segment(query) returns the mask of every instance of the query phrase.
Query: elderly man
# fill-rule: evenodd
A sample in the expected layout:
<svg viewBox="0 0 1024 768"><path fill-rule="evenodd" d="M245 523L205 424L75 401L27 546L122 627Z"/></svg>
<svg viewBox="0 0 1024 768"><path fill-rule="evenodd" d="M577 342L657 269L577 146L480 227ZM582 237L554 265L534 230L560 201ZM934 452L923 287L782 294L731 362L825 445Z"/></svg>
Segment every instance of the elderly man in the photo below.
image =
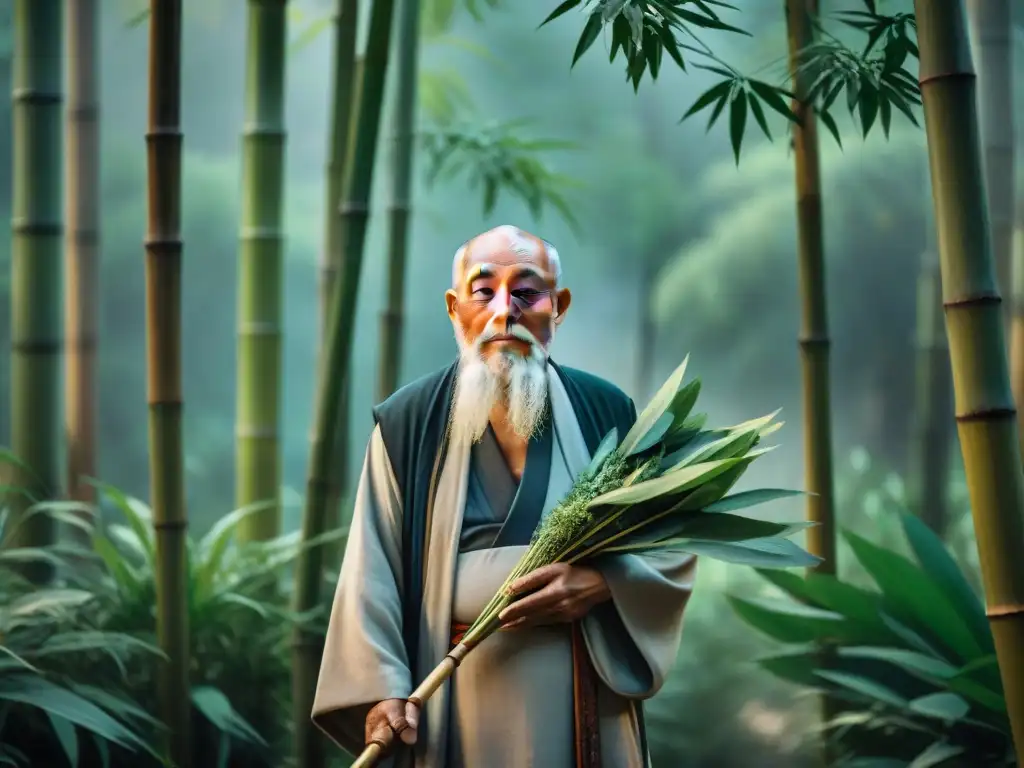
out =
<svg viewBox="0 0 1024 768"><path fill-rule="evenodd" d="M636 417L633 402L610 382L551 362L547 351L570 306L571 294L562 284L558 253L549 243L509 225L471 239L455 254L452 286L445 298L461 354L454 363L399 390L377 408L327 636L313 714L314 722L341 746L353 752L395 734L394 765L421 768L642 768L648 760L641 702L660 689L679 647L683 610L692 589L694 560L685 554L619 555L588 566L559 564L535 571L513 586L520 597L502 615L503 629L473 651L447 684L421 708L406 699L489 601L522 555L539 520L565 495L605 434L615 426L623 436Z"/></svg>

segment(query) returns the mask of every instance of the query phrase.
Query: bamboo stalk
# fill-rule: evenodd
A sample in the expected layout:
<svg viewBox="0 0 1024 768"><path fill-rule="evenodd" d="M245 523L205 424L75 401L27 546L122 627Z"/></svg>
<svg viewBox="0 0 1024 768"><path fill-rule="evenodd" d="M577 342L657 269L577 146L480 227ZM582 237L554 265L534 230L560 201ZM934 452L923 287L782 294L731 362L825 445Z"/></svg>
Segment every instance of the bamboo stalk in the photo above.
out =
<svg viewBox="0 0 1024 768"><path fill-rule="evenodd" d="M327 489L333 472L334 447L340 412L341 397L349 375L357 295L363 260L369 198L372 185L385 81L389 55L394 0L374 0L370 16L366 50L357 92L356 127L352 157L345 186L346 201L341 208L351 216L343 231L341 248L344 258L331 301L327 336L316 396L315 425L311 447L301 534L303 542L324 533L329 517ZM323 764L320 738L313 728L310 717L320 658L317 639L307 626L296 628L294 639L293 695L296 747L299 768L309 768ZM323 546L302 550L296 565L294 608L305 614L322 602Z"/></svg>
<svg viewBox="0 0 1024 768"><path fill-rule="evenodd" d="M1010 345L1011 389L1017 409L1018 434L1022 442L1022 454L1024 454L1024 203L1018 207L1014 239L1012 265L1012 276L1013 288L1011 306L1011 338Z"/></svg>
<svg viewBox="0 0 1024 768"><path fill-rule="evenodd" d="M168 660L159 666L158 686L159 713L168 730L165 738L169 757L176 768L188 768L192 763L189 729L191 710L189 675L189 641L186 544L187 528L183 466L181 342L181 289L183 244L181 238L181 157L182 135L180 128L181 74L181 0L151 0L149 24L149 93L147 145L148 192L148 215L146 241L146 312L151 498L156 546L156 625L159 644Z"/></svg>
<svg viewBox="0 0 1024 768"><path fill-rule="evenodd" d="M95 488L84 479L96 475L96 362L98 333L100 201L99 168L100 163L98 86L99 8L97 0L79 0L68 5L67 38L68 105L66 124L66 203L68 236L65 243L65 267L67 278L65 301L65 430L67 437L68 496L72 499L88 503L95 502Z"/></svg>
<svg viewBox="0 0 1024 768"><path fill-rule="evenodd" d="M390 185L386 301L381 315L380 365L378 387L378 400L382 401L397 389L400 378L403 342L405 289L408 257L408 234L411 206L420 29L420 2L416 0L400 0L397 33L398 37L393 146Z"/></svg>
<svg viewBox="0 0 1024 768"><path fill-rule="evenodd" d="M340 208L351 146L355 86L357 82L356 36L358 17L358 0L338 0L334 20L334 35L332 99L327 152L324 244L321 253L320 278L320 350L325 347L330 300L342 262L341 237L345 222ZM339 401L339 419L336 429L331 463L335 470L328 479L327 498L327 530L335 529L342 524L341 503L348 486L349 441L349 388L346 381ZM340 542L332 542L327 548L325 559L329 565L341 562ZM321 364L324 358L320 353L316 363Z"/></svg>
<svg viewBox="0 0 1024 768"><path fill-rule="evenodd" d="M816 117L804 98L809 91L809 72L799 70L802 51L814 42L813 20L818 14L818 0L786 0L785 10L787 22L790 72L793 79L795 98L791 107L801 123L792 127L796 173L799 285L801 308L800 346L803 390L804 447L807 520L817 524L807 531L808 551L822 559L815 570L826 573L836 573L836 553L830 399L829 360L830 341L827 312L820 171Z"/></svg>
<svg viewBox="0 0 1024 768"><path fill-rule="evenodd" d="M1014 223L1014 203L1015 143L1013 99L1013 47L1012 0L967 0L967 9L978 71L977 88L990 226L998 289L1001 295L1009 295L1012 288L1011 257ZM1010 308L1008 302L1004 309L1005 320L1009 322Z"/></svg>
<svg viewBox="0 0 1024 768"><path fill-rule="evenodd" d="M920 79L928 144L940 257L944 305L953 376L956 417L977 541L988 614L995 644L1018 761L1024 764L1024 560L1019 556L1024 542L1024 487L1015 413L1006 359L1004 326L994 266L976 108L975 80L965 15L961 0L915 0L920 58Z"/></svg>
<svg viewBox="0 0 1024 768"><path fill-rule="evenodd" d="M29 503L59 497L62 471L61 447L62 261L63 226L62 221L62 2L58 0L16 0L14 7L13 115L13 163L11 301L11 419L12 450L28 469L17 472L13 483L30 494L11 498L11 544L33 547L53 544L56 532L52 518L44 514L25 516ZM41 583L53 576L51 567L40 564L25 568L25 576Z"/></svg>
<svg viewBox="0 0 1024 768"><path fill-rule="evenodd" d="M243 139L243 195L240 234L235 508L271 502L241 522L238 534L241 541L268 540L280 534L280 421L283 290L283 204L285 161L285 82L287 27L286 0L247 0L248 36L245 125Z"/></svg>
<svg viewBox="0 0 1024 768"><path fill-rule="evenodd" d="M953 409L948 349L943 317L941 283L934 241L934 226L929 225L928 246L922 254L918 282L917 305L917 362L916 379L917 393L911 479L911 505L917 515L940 536L944 536L948 523L947 496Z"/></svg>

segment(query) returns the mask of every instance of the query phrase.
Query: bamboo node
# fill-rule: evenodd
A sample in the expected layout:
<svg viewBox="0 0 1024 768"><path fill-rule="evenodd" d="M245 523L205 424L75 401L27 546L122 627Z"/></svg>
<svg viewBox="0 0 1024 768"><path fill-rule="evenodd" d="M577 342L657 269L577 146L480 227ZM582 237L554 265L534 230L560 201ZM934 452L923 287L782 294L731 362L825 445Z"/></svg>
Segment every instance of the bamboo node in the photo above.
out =
<svg viewBox="0 0 1024 768"><path fill-rule="evenodd" d="M366 202L344 201L339 206L338 210L341 215L360 215L365 216L369 214L369 206Z"/></svg>
<svg viewBox="0 0 1024 768"><path fill-rule="evenodd" d="M180 238L149 237L145 239L144 244L145 249L150 253L154 255L162 255L171 256L180 255L183 248L183 240Z"/></svg>
<svg viewBox="0 0 1024 768"><path fill-rule="evenodd" d="M1003 604L1001 605L991 605L986 607L986 615L991 620L999 620L1018 617L1024 615L1024 604Z"/></svg>
<svg viewBox="0 0 1024 768"><path fill-rule="evenodd" d="M944 310L948 310L986 306L993 306L998 305L1002 302L1002 298L997 291L987 291L984 292L944 301L943 306Z"/></svg>
<svg viewBox="0 0 1024 768"><path fill-rule="evenodd" d="M14 340L11 344L12 351L20 354L31 355L44 355L57 354L62 350L64 345L62 339L25 339L23 340Z"/></svg>
<svg viewBox="0 0 1024 768"><path fill-rule="evenodd" d="M177 125L169 125L167 126L153 126L146 132L145 137L147 144L152 143L157 143L163 140L169 140L176 143L181 143L183 139L183 133Z"/></svg>
<svg viewBox="0 0 1024 768"><path fill-rule="evenodd" d="M1017 411L1015 407L997 407L993 408L983 408L956 414L955 418L957 423L964 423L994 421L1015 420Z"/></svg>
<svg viewBox="0 0 1024 768"><path fill-rule="evenodd" d="M263 427L247 425L239 425L235 431L236 437L240 439L263 439L270 440L277 439L279 435L278 430L274 427Z"/></svg>
<svg viewBox="0 0 1024 768"><path fill-rule="evenodd" d="M803 334L798 337L798 344L802 347L827 347L831 345L831 338L826 334Z"/></svg>
<svg viewBox="0 0 1024 768"><path fill-rule="evenodd" d="M14 219L12 222L12 230L15 235L36 236L59 236L63 234L64 230L64 226L62 222L58 221L53 222L35 221L31 221L24 219Z"/></svg>
<svg viewBox="0 0 1024 768"><path fill-rule="evenodd" d="M271 242L275 241L282 242L285 238L284 232L280 228L263 227L246 227L240 230L240 240L248 242L259 241Z"/></svg>
<svg viewBox="0 0 1024 768"><path fill-rule="evenodd" d="M170 520L154 521L153 526L155 530L182 531L188 528L188 519L182 519L180 520Z"/></svg>
<svg viewBox="0 0 1024 768"><path fill-rule="evenodd" d="M21 104L35 106L51 106L63 104L63 94L58 91L43 91L30 88L16 88L12 90L12 101L16 104Z"/></svg>
<svg viewBox="0 0 1024 768"><path fill-rule="evenodd" d="M66 109L67 117L72 120L89 121L93 121L97 120L100 114L100 110L98 104L94 103L80 103L72 105L68 105Z"/></svg>
<svg viewBox="0 0 1024 768"><path fill-rule="evenodd" d="M240 336L255 336L270 337L279 336L283 333L279 323L267 321L247 321L239 323L237 331Z"/></svg>
<svg viewBox="0 0 1024 768"><path fill-rule="evenodd" d="M966 71L940 72L931 74L918 78L919 85L922 89L927 85L937 81L948 79L954 79L963 78L976 79L976 72L968 70Z"/></svg>

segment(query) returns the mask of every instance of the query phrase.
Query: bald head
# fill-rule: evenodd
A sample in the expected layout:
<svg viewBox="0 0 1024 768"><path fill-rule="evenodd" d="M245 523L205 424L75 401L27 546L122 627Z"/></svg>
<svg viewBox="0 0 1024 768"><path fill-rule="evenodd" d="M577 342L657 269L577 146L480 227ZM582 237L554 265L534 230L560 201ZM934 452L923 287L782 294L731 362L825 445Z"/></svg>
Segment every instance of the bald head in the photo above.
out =
<svg viewBox="0 0 1024 768"><path fill-rule="evenodd" d="M499 263L507 263L519 260L525 264L533 264L542 272L550 275L556 287L561 284L562 274L559 254L552 244L513 225L501 225L474 237L461 246L454 256L452 271L452 287L456 289L466 280L468 270L476 265L487 264L493 260Z"/></svg>

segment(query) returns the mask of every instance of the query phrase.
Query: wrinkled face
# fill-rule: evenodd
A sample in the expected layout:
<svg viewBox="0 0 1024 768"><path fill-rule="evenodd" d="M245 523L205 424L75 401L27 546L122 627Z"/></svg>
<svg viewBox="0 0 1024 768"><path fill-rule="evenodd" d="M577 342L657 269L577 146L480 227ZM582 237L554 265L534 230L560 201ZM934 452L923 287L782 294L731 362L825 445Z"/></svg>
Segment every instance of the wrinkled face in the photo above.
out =
<svg viewBox="0 0 1024 768"><path fill-rule="evenodd" d="M549 346L556 327L562 320L571 300L570 292L556 286L556 275L545 244L539 238L507 228L499 228L478 237L467 245L461 264L455 264L453 288L446 293L447 309L462 343L478 349L485 360L512 353L525 357L531 354L531 337L545 352Z"/></svg>

